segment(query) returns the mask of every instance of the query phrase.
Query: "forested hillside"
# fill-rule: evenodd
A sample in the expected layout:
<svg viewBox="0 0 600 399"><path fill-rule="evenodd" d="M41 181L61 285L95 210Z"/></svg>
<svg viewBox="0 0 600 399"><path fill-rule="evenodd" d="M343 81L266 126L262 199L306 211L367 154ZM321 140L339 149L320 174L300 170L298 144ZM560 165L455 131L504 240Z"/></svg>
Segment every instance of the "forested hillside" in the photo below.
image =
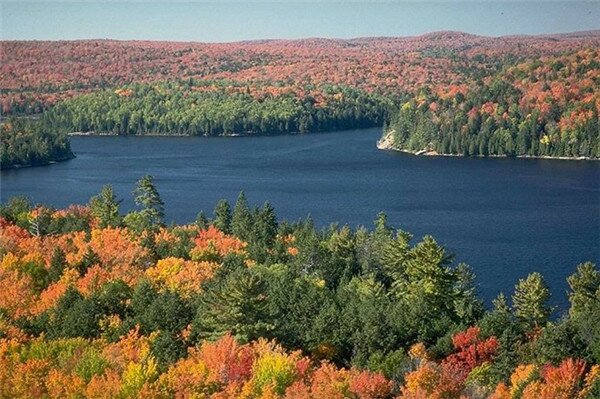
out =
<svg viewBox="0 0 600 399"><path fill-rule="evenodd" d="M387 93L414 92L424 86L429 86L434 91L451 83L466 83L473 78L487 76L508 64L545 55L555 55L587 48L599 48L600 42L599 32L585 32L567 35L523 36L492 38L453 32L439 32L416 37L394 38L370 38L346 40L313 39L299 40L265 40L222 44L100 40L47 42L41 41L22 42L18 41L1 42L3 58L0 68L0 85L3 113L37 113L60 101L83 93L105 89L115 89L133 82L148 82L187 79L234 81L258 90L272 86L288 88L298 93L299 97L317 94L306 90L307 85L345 85L369 92Z"/></svg>
<svg viewBox="0 0 600 399"><path fill-rule="evenodd" d="M595 49L527 61L504 68L502 72L467 85L452 85L436 92L424 89L414 98L400 106L397 112L392 114L384 134L389 147L417 152L422 151L446 154L481 155L514 155L584 157L600 158L600 53Z"/></svg>
<svg viewBox="0 0 600 399"><path fill-rule="evenodd" d="M477 297L475 276L467 265L454 263L451 255L429 235L419 240L388 225L384 213L377 216L373 229L336 226L317 231L310 219L295 223L279 222L271 205L252 207L242 193L233 208L225 200L218 203L210 220L201 212L193 225L164 225L164 206L151 175L141 178L133 192L138 209L123 216L110 185L84 205L58 210L16 198L0 208L0 396L15 398L47 397L164 398L352 398L356 399L415 398L597 398L600 394L600 273L592 263L579 264L568 279L570 309L558 309L553 319L544 278L536 272L517 280L514 292L499 296L488 311Z"/></svg>
<svg viewBox="0 0 600 399"><path fill-rule="evenodd" d="M70 131L87 132L91 131L118 134L128 134L203 135L208 136L238 134L273 134L335 130L379 126L383 124L385 112L394 103L390 99L346 86L321 86L314 97L309 95L299 96L290 89L283 87L256 87L224 81L210 82L188 80L150 84L132 84L116 90L109 90L77 97L60 103L45 114L52 126Z"/></svg>
<svg viewBox="0 0 600 399"><path fill-rule="evenodd" d="M467 155L509 155L598 157L599 62L600 34L596 32L540 36L522 36L491 38L453 32L439 32L417 37L399 38L273 40L218 44L98 40L58 42L2 42L3 60L0 70L1 108L5 115L29 115L48 111L43 118L51 130L116 134L229 135L291 133L345 129L386 125L391 135L384 141L387 148ZM26 163L26 159L17 158L16 163Z"/></svg>

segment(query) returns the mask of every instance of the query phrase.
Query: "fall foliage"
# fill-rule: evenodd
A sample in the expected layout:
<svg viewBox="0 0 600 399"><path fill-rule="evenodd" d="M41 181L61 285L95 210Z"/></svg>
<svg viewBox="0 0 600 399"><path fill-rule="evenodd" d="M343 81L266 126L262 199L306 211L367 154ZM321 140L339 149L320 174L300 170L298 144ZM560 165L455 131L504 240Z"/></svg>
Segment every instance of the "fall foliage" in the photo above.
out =
<svg viewBox="0 0 600 399"><path fill-rule="evenodd" d="M100 228L103 212L97 215L84 205L60 210L15 199L0 208L0 396L15 398L262 398L326 399L457 398L589 399L597 397L600 386L597 316L599 312L600 274L592 263L583 263L569 279L572 308L559 320L537 317L534 324L523 314L524 310L543 309L548 295L536 295L544 286L541 275L533 274L518 283L512 309L503 295L494 301L494 308L486 311L469 286L459 278L467 266L453 266L444 248L428 237L411 246L410 235L379 223L373 232L335 227L319 231L309 222L279 223L269 205L251 210L245 200L236 205L234 229L229 225L231 208L221 201L212 220L201 218L197 223L184 226L147 225L142 231L130 228L131 219L116 212L110 215L112 225ZM246 239L221 231L217 226L242 233ZM145 179L157 195L152 179ZM108 195L107 204L117 201Z"/></svg>

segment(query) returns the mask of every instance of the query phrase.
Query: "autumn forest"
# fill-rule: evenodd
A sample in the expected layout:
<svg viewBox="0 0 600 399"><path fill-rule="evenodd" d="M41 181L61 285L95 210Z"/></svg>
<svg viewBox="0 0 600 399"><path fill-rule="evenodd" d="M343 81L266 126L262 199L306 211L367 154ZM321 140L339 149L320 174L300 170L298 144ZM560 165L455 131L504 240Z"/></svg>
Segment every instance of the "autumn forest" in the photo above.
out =
<svg viewBox="0 0 600 399"><path fill-rule="evenodd" d="M221 199L210 214L201 211L187 224L169 223L156 179L147 173L131 189L133 209L126 209L112 185L85 170L82 180L65 168L59 179L69 179L71 186L99 183L97 195L63 209L22 197L3 198L0 207L0 398L427 399L600 399L600 271L593 261L560 266L569 271L567 292L551 292L542 273L514 276L514 289L487 303L480 297L475 272L430 235L419 237L391 225L384 211L374 216L372 226L324 225L310 217L293 222L280 219L269 201L257 206L242 191L234 204ZM429 161L412 155L483 157L522 157L600 160L600 31L550 35L488 37L448 31L412 37L339 39L265 40L223 43L96 40L48 41L1 41L0 86L0 168L43 166L76 158L69 138L74 135L139 136L251 136L294 135L377 127L382 128L381 140L372 142L373 154ZM214 189L197 175L209 173L237 184L255 173L267 187L271 182L258 167L227 165L238 174L218 174L201 163L210 163L195 152L187 157L199 169L176 168L165 180L191 181L197 191ZM419 211L419 219L449 209L445 197L419 208L394 197L396 209ZM450 188L456 196L473 196L474 201L454 209L464 226L474 220L468 209L480 198L462 185ZM142 165L144 169L166 157L140 155L135 164L114 162L114 170ZM563 162L547 160L435 158L441 160L484 162ZM501 203L517 218L533 211L519 202L515 201ZM532 178L521 185L550 197L554 192ZM472 170L463 163L453 181L467 181ZM393 184L397 167L379 166L392 176L376 187ZM564 308L551 307L552 295L569 298ZM65 190L71 204L74 195L48 176L52 190ZM555 175L561 179L560 194L578 183ZM327 181L313 178L305 180L306 191ZM312 160L317 176L327 164L327 160ZM1 172L25 180L19 173L45 168ZM189 192L170 190L190 203ZM407 186L401 198L419 190ZM427 198L441 191L424 191Z"/></svg>
<svg viewBox="0 0 600 399"><path fill-rule="evenodd" d="M31 125L10 123L2 129L3 167L41 164L71 156L64 135L71 132L130 135L236 135L302 133L364 127L385 126L381 148L430 153L487 156L541 156L599 158L600 150L598 118L600 61L598 32L541 36L487 37L451 32L440 32L412 38L374 38L347 40L312 39L291 41L281 40L215 44L128 41L3 42L4 56L0 71L1 108L4 116L36 116Z"/></svg>
<svg viewBox="0 0 600 399"><path fill-rule="evenodd" d="M0 208L0 312L0 396L8 398L308 398L316 399L455 398L591 399L600 396L600 272L594 264L564 265L574 270L568 279L570 308L554 314L548 303L551 294L539 272L515 280L514 292L499 295L488 311L477 295L475 277L469 266L453 262L453 256L430 235L417 240L409 233L389 226L385 213L377 214L372 228L339 226L317 229L310 218L295 223L279 222L272 205L251 206L242 192L233 206L221 200L210 217L201 211L192 225L164 225L164 205L152 176L143 176L132 191L138 208L124 215L111 186L106 186L86 204L57 210L16 197Z"/></svg>

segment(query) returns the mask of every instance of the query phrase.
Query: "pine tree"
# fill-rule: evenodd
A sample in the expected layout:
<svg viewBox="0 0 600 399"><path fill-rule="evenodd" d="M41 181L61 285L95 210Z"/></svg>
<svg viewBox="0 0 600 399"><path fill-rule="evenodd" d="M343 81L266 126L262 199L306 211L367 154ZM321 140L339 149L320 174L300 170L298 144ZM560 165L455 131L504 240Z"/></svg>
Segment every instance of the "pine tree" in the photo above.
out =
<svg viewBox="0 0 600 399"><path fill-rule="evenodd" d="M231 234L231 220L232 218L231 213L231 209L230 205L228 201L222 198L217 204L215 208L214 213L213 225L218 229L223 232L227 234Z"/></svg>
<svg viewBox="0 0 600 399"><path fill-rule="evenodd" d="M93 266L100 263L100 259L98 255L90 248L88 248L82 259L74 268L79 272L81 276L85 275L88 269Z"/></svg>
<svg viewBox="0 0 600 399"><path fill-rule="evenodd" d="M387 215L383 212L379 212L376 219L374 222L375 228L375 234L379 236L392 236L392 230L389 226L388 224Z"/></svg>
<svg viewBox="0 0 600 399"><path fill-rule="evenodd" d="M122 200L117 200L116 196L111 185L105 185L99 194L91 198L89 203L92 214L99 220L99 226L102 228L111 227L115 227L119 225L121 221L121 218L119 214L119 206Z"/></svg>
<svg viewBox="0 0 600 399"><path fill-rule="evenodd" d="M568 277L567 280L571 290L569 294L569 300L571 304L570 314L575 315L595 308L600 309L600 273L592 262L587 262L582 264L578 265L576 273Z"/></svg>
<svg viewBox="0 0 600 399"><path fill-rule="evenodd" d="M52 282L58 281L62 275L65 267L67 263L66 258L64 251L60 248L56 247L53 252L48 272L51 283Z"/></svg>
<svg viewBox="0 0 600 399"><path fill-rule="evenodd" d="M244 241L248 241L251 233L252 227L252 220L246 197L242 190L239 195L235 205L232 217L232 223L231 225L232 233L239 238Z"/></svg>
<svg viewBox="0 0 600 399"><path fill-rule="evenodd" d="M475 275L470 267L466 263L461 263L453 270L456 278L454 297L454 308L457 315L464 324L471 324L481 317L485 310L482 301L477 298L475 283Z"/></svg>
<svg viewBox="0 0 600 399"><path fill-rule="evenodd" d="M400 280L404 274L405 263L409 256L410 252L410 241L412 238L412 234L399 230L396 235L395 239L389 240L383 248L381 260L383 271L386 278L390 284L394 281Z"/></svg>
<svg viewBox="0 0 600 399"><path fill-rule="evenodd" d="M547 303L550 297L550 292L540 273L535 272L528 275L527 279L520 279L515 287L515 291L512 297L514 313L523 323L531 327L537 327L546 322L552 310Z"/></svg>
<svg viewBox="0 0 600 399"><path fill-rule="evenodd" d="M203 211L200 211L197 216L196 218L196 222L195 222L199 229L204 230L208 228L209 227L209 223L208 219Z"/></svg>
<svg viewBox="0 0 600 399"><path fill-rule="evenodd" d="M240 342L248 342L262 337L269 338L274 326L267 295L267 282L257 273L248 269L241 269L232 273L221 283L208 289L202 296L198 313L193 323L193 332L197 337L215 339L229 332Z"/></svg>
<svg viewBox="0 0 600 399"><path fill-rule="evenodd" d="M150 175L144 175L138 182L134 191L135 203L143 209L140 212L149 225L147 226L148 228L160 226L164 224L164 204L154 184L154 178Z"/></svg>
<svg viewBox="0 0 600 399"><path fill-rule="evenodd" d="M270 250L274 244L278 229L278 225L274 209L267 201L262 208L255 210L254 224L249 237L249 252L253 259L260 263L266 262Z"/></svg>

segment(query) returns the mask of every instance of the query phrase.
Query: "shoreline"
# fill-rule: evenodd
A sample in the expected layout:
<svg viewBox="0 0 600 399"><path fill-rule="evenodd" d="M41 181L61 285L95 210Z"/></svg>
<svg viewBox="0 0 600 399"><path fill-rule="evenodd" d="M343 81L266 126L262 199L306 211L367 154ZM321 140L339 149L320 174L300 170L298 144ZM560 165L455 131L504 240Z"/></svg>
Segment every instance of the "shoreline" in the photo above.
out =
<svg viewBox="0 0 600 399"><path fill-rule="evenodd" d="M67 136L72 137L193 137L216 138L245 137L265 137L288 136L315 134L323 134L347 131L352 130L364 130L380 128L382 126L369 126L371 127L348 128L328 130L318 130L306 132L295 131L291 132L271 133L256 133L251 131L240 133L227 133L218 135L188 134L155 133L135 134L123 134L104 132L96 132L92 131L88 132L75 132L67 133Z"/></svg>
<svg viewBox="0 0 600 399"><path fill-rule="evenodd" d="M48 166L62 162L71 160L76 158L76 154L71 154L71 156L66 157L58 159L54 159L44 163L26 164L21 164L6 166L1 166L0 170L4 171L5 170L15 170L22 169L39 167Z"/></svg>
<svg viewBox="0 0 600 399"><path fill-rule="evenodd" d="M207 137L205 138L218 137L226 138L233 137L266 137L271 136L294 135L303 134L299 132L289 132L277 134L242 133L236 133L216 135L201 135L179 134L157 133L135 134L102 133L90 132L74 132L66 134L70 137Z"/></svg>
<svg viewBox="0 0 600 399"><path fill-rule="evenodd" d="M600 161L600 158L586 157L583 156L579 157L553 156L545 155L492 155L465 155L457 154L439 153L434 150L427 150L425 149L417 151L399 148L395 147L392 142L392 134L387 134L375 143L379 150L400 152L416 156L435 157L451 157L474 158L509 158L532 159L560 160L569 161Z"/></svg>

